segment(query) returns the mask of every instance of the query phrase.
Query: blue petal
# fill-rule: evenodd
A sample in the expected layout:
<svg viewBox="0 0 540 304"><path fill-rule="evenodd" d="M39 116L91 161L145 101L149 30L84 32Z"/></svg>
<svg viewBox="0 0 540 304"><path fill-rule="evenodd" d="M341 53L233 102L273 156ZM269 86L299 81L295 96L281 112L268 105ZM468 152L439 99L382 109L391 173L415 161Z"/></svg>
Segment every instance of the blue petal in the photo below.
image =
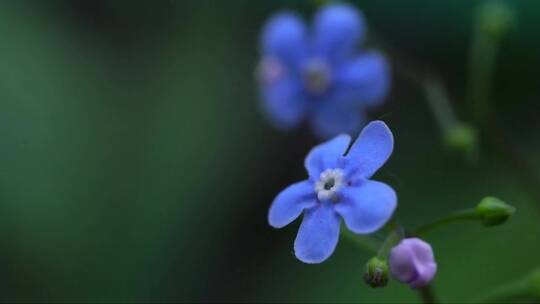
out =
<svg viewBox="0 0 540 304"><path fill-rule="evenodd" d="M305 116L307 105L306 101L303 97L299 80L292 75L286 75L270 83L263 83L261 88L263 93L262 100L262 105L263 109L267 114L270 119L275 126L280 129L289 129L298 126L302 121Z"/></svg>
<svg viewBox="0 0 540 304"><path fill-rule="evenodd" d="M340 228L340 218L333 209L331 204L321 204L318 206L308 210L304 213L304 217L296 238L294 246L295 255L300 260L306 263L320 263L327 259L333 252L336 247L338 241Z"/></svg>
<svg viewBox="0 0 540 304"><path fill-rule="evenodd" d="M381 54L374 52L370 52L343 64L336 73L335 88L335 98L343 102L347 102L364 105L374 105L380 103L389 92L390 82L390 70L388 62Z"/></svg>
<svg viewBox="0 0 540 304"><path fill-rule="evenodd" d="M393 136L390 130L384 122L380 121L374 121L370 123L363 129L358 138L353 144L349 152L345 158L347 164L345 169L350 173L353 171L363 178L369 178L385 163L392 153L393 147Z"/></svg>
<svg viewBox="0 0 540 304"><path fill-rule="evenodd" d="M262 51L265 56L273 56L291 66L297 66L299 62L307 53L307 34L305 25L300 18L293 13L287 12L282 12L272 17L265 25L261 39Z"/></svg>
<svg viewBox="0 0 540 304"><path fill-rule="evenodd" d="M350 136L342 134L332 139L313 148L308 154L305 160L305 166L311 179L314 180L318 180L321 172L330 168L336 168L338 164L338 160L344 155L349 145L351 140Z"/></svg>
<svg viewBox="0 0 540 304"><path fill-rule="evenodd" d="M287 225L296 219L302 212L306 208L313 207L316 203L316 196L314 190L314 186L312 182L306 180L306 181L299 182L291 185L278 194L278 195L273 202L270 208L268 216L268 221L270 225L276 228L281 228Z"/></svg>
<svg viewBox="0 0 540 304"><path fill-rule="evenodd" d="M342 197L342 201L335 205L335 209L343 218L348 228L355 233L364 234L375 232L383 226L391 217L397 205L397 198L393 189L387 185L383 183L375 181L366 180L356 187L347 187L343 189L341 193Z"/></svg>
<svg viewBox="0 0 540 304"><path fill-rule="evenodd" d="M313 115L311 121L312 129L317 136L321 138L327 138L342 133L354 134L359 130L364 120L363 114L359 108L343 106L328 105L318 109Z"/></svg>
<svg viewBox="0 0 540 304"><path fill-rule="evenodd" d="M339 61L348 57L354 49L357 44L363 39L365 28L364 19L362 14L352 6L347 4L330 4L321 9L315 18L314 24L315 32L315 48L318 55L335 61Z"/></svg>

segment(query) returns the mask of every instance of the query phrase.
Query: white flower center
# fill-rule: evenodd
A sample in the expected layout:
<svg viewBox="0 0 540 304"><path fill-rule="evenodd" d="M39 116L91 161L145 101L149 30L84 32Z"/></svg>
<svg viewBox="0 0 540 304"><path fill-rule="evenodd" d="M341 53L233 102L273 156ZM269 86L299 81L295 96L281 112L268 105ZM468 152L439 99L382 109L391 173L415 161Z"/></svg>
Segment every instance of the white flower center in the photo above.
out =
<svg viewBox="0 0 540 304"><path fill-rule="evenodd" d="M330 85L330 70L328 65L325 61L318 59L313 59L308 62L304 68L304 72L303 76L304 84L308 92L315 94L322 94L327 90Z"/></svg>
<svg viewBox="0 0 540 304"><path fill-rule="evenodd" d="M317 196L320 201L326 200L330 200L337 201L337 192L342 188L344 184L343 177L343 171L340 169L327 169L320 174L319 180L315 184L315 189Z"/></svg>

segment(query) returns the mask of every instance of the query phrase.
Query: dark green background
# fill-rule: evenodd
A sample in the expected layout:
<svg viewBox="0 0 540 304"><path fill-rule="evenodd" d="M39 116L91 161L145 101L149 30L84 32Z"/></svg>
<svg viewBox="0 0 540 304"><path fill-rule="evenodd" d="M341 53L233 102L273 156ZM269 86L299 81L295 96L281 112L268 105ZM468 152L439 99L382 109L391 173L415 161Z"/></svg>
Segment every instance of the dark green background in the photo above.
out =
<svg viewBox="0 0 540 304"><path fill-rule="evenodd" d="M304 129L285 134L271 128L259 111L253 73L258 57L258 34L265 19L280 8L292 8L309 17L316 8L315 1L1 1L0 8L0 299L4 301L310 301L352 302L417 301L417 295L395 281L388 289L369 289L362 281L363 265L371 254L343 239L333 256L321 265L304 265L293 257L292 246L298 223L278 231L267 226L266 214L273 197L288 184L304 178L303 157L317 141ZM474 206L484 195L495 195L519 208L514 218L502 227L488 229L472 223L443 228L429 237L440 268L433 287L441 300L464 301L522 276L540 264L540 214L531 207L536 203L526 192L506 163L483 144L478 162L472 163L444 148L439 129L416 85L395 75L393 92L383 107L372 112L371 119L383 118L393 130L396 141L393 157L375 177L392 185L399 195L398 219L410 228L459 208ZM437 73L446 84L460 116L467 117L465 101L467 58L472 32L475 1L354 1L367 17L371 31L418 64ZM540 170L539 80L540 54L540 1L511 1L518 16L516 28L504 39L496 72L492 107L515 147L528 158L537 174Z"/></svg>

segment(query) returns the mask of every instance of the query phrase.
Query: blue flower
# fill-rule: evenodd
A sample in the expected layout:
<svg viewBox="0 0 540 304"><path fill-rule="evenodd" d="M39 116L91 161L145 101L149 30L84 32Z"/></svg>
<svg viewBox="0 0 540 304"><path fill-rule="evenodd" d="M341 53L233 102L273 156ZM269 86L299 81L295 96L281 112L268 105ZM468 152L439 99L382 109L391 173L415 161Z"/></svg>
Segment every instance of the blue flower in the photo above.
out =
<svg viewBox="0 0 540 304"><path fill-rule="evenodd" d="M384 183L370 180L371 176L383 165L392 153L394 136L383 121L373 121L365 127L346 155L351 139L348 135L340 135L312 149L306 158L305 164L309 177L308 179L291 185L278 194L269 210L268 219L270 225L276 228L282 228L304 213L303 219L294 244L295 256L304 263L319 263L327 259L333 252L338 242L341 218L352 233L367 234L377 231L390 219L397 205L397 198L393 189Z"/></svg>
<svg viewBox="0 0 540 304"><path fill-rule="evenodd" d="M262 97L262 105L265 112L276 127L283 129L293 128L308 120L316 134L322 137L328 137L343 133L353 133L358 131L364 122L364 108L379 104L389 91L390 76L388 63L382 55L374 51L354 52L357 46L364 38L365 26L362 14L351 6L346 4L331 4L322 8L314 18L313 32L309 32L300 18L291 12L282 12L271 18L264 27L261 41L262 57L258 69L258 73Z"/></svg>

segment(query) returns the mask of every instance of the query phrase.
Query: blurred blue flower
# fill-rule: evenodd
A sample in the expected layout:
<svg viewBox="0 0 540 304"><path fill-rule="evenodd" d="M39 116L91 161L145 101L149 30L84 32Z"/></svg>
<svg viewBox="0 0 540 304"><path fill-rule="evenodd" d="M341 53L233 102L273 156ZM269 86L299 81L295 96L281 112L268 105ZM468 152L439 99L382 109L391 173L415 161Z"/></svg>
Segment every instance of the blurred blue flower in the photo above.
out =
<svg viewBox="0 0 540 304"><path fill-rule="evenodd" d="M272 17L264 27L261 40L262 56L257 72L261 88L263 109L275 126L282 129L288 129L298 126L303 120L308 120L317 136L328 137L343 133L351 134L358 131L365 121L363 116L365 108L379 104L389 91L390 78L388 63L382 55L374 51L355 52L356 47L364 38L365 27L363 15L349 4L332 4L324 7L315 16L312 33L308 31L300 18L291 12L282 12Z"/></svg>
<svg viewBox="0 0 540 304"><path fill-rule="evenodd" d="M380 229L391 217L397 204L397 198L393 189L386 184L368 179L386 162L393 151L393 135L384 122L376 120L365 127L346 155L351 139L348 135L340 135L312 149L306 158L305 164L309 177L308 179L291 185L278 194L269 210L268 219L270 225L276 228L284 227L304 213L303 220L297 235L294 246L295 254L298 259L306 263L319 263L327 259L333 252L338 242L341 218L350 230L359 234L368 234Z"/></svg>
<svg viewBox="0 0 540 304"><path fill-rule="evenodd" d="M432 248L429 244L422 240L417 238L408 238L402 240L399 244L392 249L390 255L390 267L392 274L398 281L409 284L410 288L420 288L425 286L431 282L436 273L437 267Z"/></svg>

